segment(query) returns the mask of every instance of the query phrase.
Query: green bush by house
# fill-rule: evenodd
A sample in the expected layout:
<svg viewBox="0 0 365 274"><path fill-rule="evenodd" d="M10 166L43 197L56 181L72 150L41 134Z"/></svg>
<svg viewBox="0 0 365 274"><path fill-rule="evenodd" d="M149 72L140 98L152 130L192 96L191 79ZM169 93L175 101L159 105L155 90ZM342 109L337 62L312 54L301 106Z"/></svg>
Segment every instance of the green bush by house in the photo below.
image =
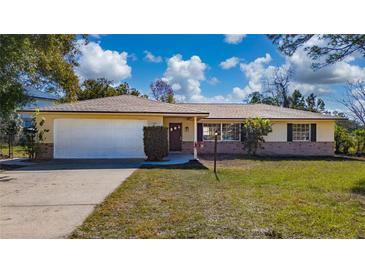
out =
<svg viewBox="0 0 365 274"><path fill-rule="evenodd" d="M365 129L359 128L350 130L340 125L336 125L335 132L335 151L337 154L356 155L365 155Z"/></svg>
<svg viewBox="0 0 365 274"><path fill-rule="evenodd" d="M168 131L167 127L159 126L148 126L143 128L144 134L144 139L143 137L144 145L144 151L147 156L149 161L161 161L168 153L168 139L167 137Z"/></svg>

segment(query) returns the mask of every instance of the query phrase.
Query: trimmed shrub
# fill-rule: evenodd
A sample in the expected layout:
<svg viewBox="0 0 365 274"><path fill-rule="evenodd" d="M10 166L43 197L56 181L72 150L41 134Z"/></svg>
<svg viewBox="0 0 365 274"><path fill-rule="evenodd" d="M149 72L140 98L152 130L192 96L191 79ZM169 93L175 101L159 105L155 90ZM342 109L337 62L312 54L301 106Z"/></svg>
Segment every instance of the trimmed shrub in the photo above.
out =
<svg viewBox="0 0 365 274"><path fill-rule="evenodd" d="M272 128L270 120L257 117L259 118L250 118L245 120L242 127L241 138L241 142L243 143L244 147L249 155L256 155L257 149L262 148L262 145L265 141L264 136L268 136L268 133L272 132Z"/></svg>
<svg viewBox="0 0 365 274"><path fill-rule="evenodd" d="M159 126L147 126L143 128L144 134L144 139L143 137L144 145L144 151L148 158L147 160L152 161L161 161L164 157L168 155L168 129L167 127Z"/></svg>

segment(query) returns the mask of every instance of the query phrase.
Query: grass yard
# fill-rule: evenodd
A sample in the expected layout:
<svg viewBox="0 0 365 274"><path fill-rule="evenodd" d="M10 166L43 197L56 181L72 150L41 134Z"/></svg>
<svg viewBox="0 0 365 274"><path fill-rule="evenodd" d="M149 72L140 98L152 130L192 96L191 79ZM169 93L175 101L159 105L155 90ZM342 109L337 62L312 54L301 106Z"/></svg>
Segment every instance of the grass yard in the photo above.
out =
<svg viewBox="0 0 365 274"><path fill-rule="evenodd" d="M19 158L28 157L28 156L24 150L25 149L21 146L14 146L13 149L13 157L15 158ZM8 149L7 145L2 144L0 147L2 154L7 156L8 154Z"/></svg>
<svg viewBox="0 0 365 274"><path fill-rule="evenodd" d="M79 228L71 234L70 238L365 238L365 161L349 160L330 158L323 159L221 159L218 163L218 178L212 171L212 161L202 160L202 164L195 162L179 167L140 168L100 205L95 210Z"/></svg>

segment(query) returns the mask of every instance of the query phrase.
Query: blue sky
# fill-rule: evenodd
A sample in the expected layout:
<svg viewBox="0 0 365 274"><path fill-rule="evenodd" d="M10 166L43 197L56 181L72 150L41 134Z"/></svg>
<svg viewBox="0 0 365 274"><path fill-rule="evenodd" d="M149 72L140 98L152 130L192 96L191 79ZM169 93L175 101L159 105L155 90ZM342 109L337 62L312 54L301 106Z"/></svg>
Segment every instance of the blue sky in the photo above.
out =
<svg viewBox="0 0 365 274"><path fill-rule="evenodd" d="M352 81L365 78L365 60L355 56L333 66L327 67L314 73L310 66L310 61L306 56L303 51L299 51L291 58L283 56L265 35L128 35L90 35L90 44L81 46L80 66L77 71L81 79L104 77L117 83L125 81L145 94L149 94L149 86L152 81L158 78L163 78L171 84L179 101L204 102L242 102L250 92L262 89L262 80L277 68L283 69L292 68L294 73L291 89L297 88L305 94L312 92L324 99L328 108L333 110L342 108L337 101L342 97L346 81Z"/></svg>

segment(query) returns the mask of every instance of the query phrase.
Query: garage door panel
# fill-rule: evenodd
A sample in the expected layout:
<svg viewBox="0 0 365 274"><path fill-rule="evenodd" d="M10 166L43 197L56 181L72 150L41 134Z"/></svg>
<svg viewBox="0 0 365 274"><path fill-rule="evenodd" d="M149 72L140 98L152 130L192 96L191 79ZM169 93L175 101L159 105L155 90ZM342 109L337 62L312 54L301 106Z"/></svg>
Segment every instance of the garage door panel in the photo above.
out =
<svg viewBox="0 0 365 274"><path fill-rule="evenodd" d="M128 120L88 119L56 119L54 122L54 158L61 158L141 158L145 157L143 149L143 128L148 122L144 120Z"/></svg>

